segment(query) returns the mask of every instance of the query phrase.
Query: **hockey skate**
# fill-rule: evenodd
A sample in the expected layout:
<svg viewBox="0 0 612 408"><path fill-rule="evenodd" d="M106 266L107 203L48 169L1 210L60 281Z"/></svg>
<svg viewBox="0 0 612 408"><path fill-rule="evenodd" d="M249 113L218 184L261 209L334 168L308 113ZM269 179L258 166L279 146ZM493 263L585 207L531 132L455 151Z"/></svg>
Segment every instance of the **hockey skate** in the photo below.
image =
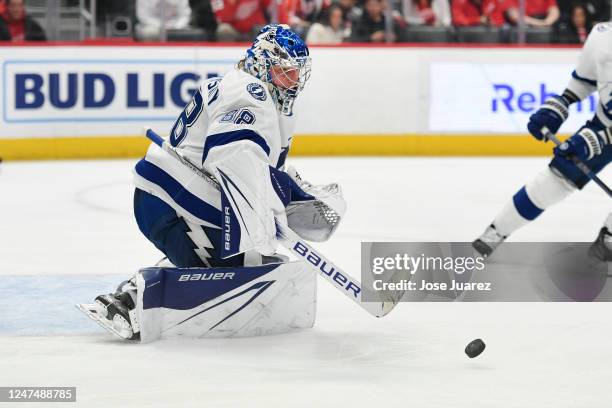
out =
<svg viewBox="0 0 612 408"><path fill-rule="evenodd" d="M134 301L135 290L129 282L130 289L126 291L118 291L112 294L102 295L96 297L94 303L90 304L77 304L76 307L106 330L122 339L135 340L140 340L139 326Z"/></svg>
<svg viewBox="0 0 612 408"><path fill-rule="evenodd" d="M490 256L497 248L500 244L504 242L507 237L500 235L492 223L474 242L473 240L472 246L479 254L486 258Z"/></svg>
<svg viewBox="0 0 612 408"><path fill-rule="evenodd" d="M612 246L612 235L606 227L602 227L595 241L590 247L588 251L589 256L596 258L604 262L608 262L612 261L612 251L609 246Z"/></svg>

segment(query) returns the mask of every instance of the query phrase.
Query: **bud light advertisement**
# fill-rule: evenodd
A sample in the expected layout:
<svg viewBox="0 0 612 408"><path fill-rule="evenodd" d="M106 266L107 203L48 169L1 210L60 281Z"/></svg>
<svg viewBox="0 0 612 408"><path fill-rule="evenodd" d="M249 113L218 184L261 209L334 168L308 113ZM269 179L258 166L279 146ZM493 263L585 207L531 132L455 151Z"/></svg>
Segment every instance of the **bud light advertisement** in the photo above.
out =
<svg viewBox="0 0 612 408"><path fill-rule="evenodd" d="M87 134L109 135L114 134L132 135L138 132L133 129L157 123L165 126L175 120L178 113L182 110L202 81L208 78L222 75L233 67L241 53L230 48L225 48L209 55L201 55L191 47L166 47L137 49L130 47L109 50L103 47L45 48L37 49L37 55L29 53L27 58L21 56L19 50L7 49L0 60L2 92L0 101L2 130L0 136L17 137L62 136L81 135L76 124L83 123L88 129Z"/></svg>

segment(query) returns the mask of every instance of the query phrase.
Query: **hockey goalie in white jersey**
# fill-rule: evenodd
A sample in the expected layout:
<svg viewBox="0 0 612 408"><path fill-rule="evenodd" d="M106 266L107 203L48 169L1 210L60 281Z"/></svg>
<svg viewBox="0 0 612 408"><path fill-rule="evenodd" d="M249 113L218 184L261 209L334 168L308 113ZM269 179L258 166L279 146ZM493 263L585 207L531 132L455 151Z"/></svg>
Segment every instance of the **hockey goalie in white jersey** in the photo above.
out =
<svg viewBox="0 0 612 408"><path fill-rule="evenodd" d="M237 66L223 76L205 80L175 123L169 135L169 143L192 163L198 164L219 182L221 191L194 174L192 170L153 143L135 169L134 213L140 230L167 258L166 265L179 268L201 268L197 274L192 270L177 276L176 281L202 279L210 268L240 268L282 263L287 259L276 253L277 248L275 219L289 226L304 239L318 241L327 240L335 230L346 207L340 189L336 184L317 187L303 181L292 168L285 169L285 161L290 147L295 118L293 103L309 78L311 61L308 48L299 36L283 25L269 25L264 27ZM136 280L132 278L121 285L115 293L96 297L96 302L84 311L121 337L135 339L140 336L135 307L139 300ZM180 299L165 299L175 308L184 309L194 306L182 304ZM217 276L230 276L223 269ZM320 196L325 196L326 205L321 205ZM182 298L185 288L174 298ZM163 297L169 298L167 288Z"/></svg>
<svg viewBox="0 0 612 408"><path fill-rule="evenodd" d="M550 206L564 199L575 191L581 189L589 182L589 178L580 171L570 159L571 155L578 157L595 173L601 171L612 159L612 23L600 23L593 28L582 50L579 61L566 89L562 95L550 97L531 117L527 127L532 136L539 140L546 142L546 130L555 134L568 117L570 104L586 99L593 92L598 91L599 101L595 116L559 147L553 149L554 157L547 168L519 190L496 217L488 228L473 244L475 249L485 256L489 256L510 234L529 222L534 220ZM612 215L609 215L589 253L602 260L612 260Z"/></svg>

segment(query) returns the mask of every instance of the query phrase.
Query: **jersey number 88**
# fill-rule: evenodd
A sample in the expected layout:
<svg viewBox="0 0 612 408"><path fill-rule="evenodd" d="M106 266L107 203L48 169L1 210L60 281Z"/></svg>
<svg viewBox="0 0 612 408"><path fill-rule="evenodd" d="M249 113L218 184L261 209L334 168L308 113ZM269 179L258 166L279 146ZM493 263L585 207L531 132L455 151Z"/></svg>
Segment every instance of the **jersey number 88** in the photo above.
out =
<svg viewBox="0 0 612 408"><path fill-rule="evenodd" d="M192 99L179 116L172 129L170 135L170 144L174 147L179 146L184 140L188 134L188 130L197 120L202 112L204 100L200 90L197 90L194 94ZM210 79L207 85L209 99L208 106L218 98L219 92L218 85L221 79L221 78Z"/></svg>

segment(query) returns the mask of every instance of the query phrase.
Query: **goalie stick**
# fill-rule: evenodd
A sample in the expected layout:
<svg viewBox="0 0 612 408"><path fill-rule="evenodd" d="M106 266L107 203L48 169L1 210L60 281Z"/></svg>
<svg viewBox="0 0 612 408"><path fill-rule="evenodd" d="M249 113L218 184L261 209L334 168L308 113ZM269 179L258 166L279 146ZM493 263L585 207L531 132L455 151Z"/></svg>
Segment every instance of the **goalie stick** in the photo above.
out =
<svg viewBox="0 0 612 408"><path fill-rule="evenodd" d="M579 158L573 155L569 156L569 158L576 166L576 167L594 182L612 198L612 191L591 169ZM552 141L556 146L561 146L562 142L548 129L545 127L541 130L545 137Z"/></svg>
<svg viewBox="0 0 612 408"><path fill-rule="evenodd" d="M277 238L281 244L309 266L312 270L318 273L335 287L373 316L382 317L389 313L396 305L398 301L392 299L373 302L362 302L362 292L361 283L343 271L322 254L314 249L287 226L276 220ZM160 136L149 128L145 128L145 136L165 151L189 168L208 183L214 186L217 190L221 190L220 185L211 175L190 161Z"/></svg>

